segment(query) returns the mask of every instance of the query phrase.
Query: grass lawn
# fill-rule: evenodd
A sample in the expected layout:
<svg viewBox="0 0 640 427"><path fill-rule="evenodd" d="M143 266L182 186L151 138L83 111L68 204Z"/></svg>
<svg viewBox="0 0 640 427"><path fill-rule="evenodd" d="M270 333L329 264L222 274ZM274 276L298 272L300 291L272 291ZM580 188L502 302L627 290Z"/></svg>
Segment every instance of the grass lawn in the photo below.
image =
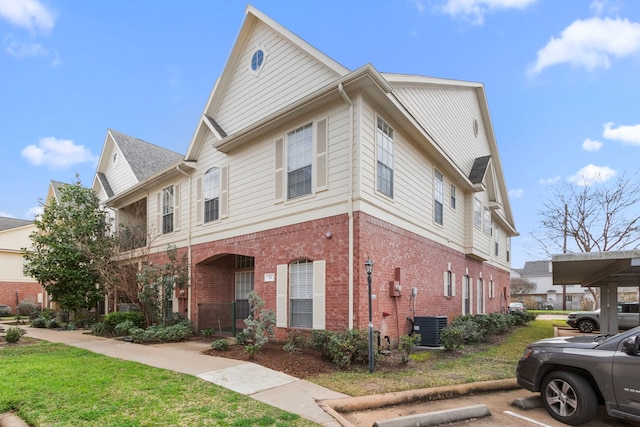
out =
<svg viewBox="0 0 640 427"><path fill-rule="evenodd" d="M324 374L308 380L337 391L354 396L358 396L464 383L511 378L515 378L515 370L517 362L522 355L527 344L542 338L552 337L554 333L553 325L562 326L565 322L561 320L536 320L524 326L514 328L512 333L498 339L495 344L466 346L459 350L447 351L436 349L417 352L411 355L411 360L404 369L388 372L375 371L371 375L365 367L359 372L338 372L330 374Z"/></svg>
<svg viewBox="0 0 640 427"><path fill-rule="evenodd" d="M312 422L194 377L127 361L115 359L61 344L37 342L31 345L3 346L0 350L0 413L13 411L30 425L45 426L272 426L314 426Z"/></svg>

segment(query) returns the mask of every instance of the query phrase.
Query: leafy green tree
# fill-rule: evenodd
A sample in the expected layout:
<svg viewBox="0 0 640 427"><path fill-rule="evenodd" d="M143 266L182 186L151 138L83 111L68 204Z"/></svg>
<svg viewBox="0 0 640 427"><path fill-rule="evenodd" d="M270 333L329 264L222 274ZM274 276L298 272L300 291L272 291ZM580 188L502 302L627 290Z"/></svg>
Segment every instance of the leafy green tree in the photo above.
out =
<svg viewBox="0 0 640 427"><path fill-rule="evenodd" d="M58 303L63 311L73 313L83 309L91 309L104 298L105 290L100 272L104 269L103 265L111 260L115 247L107 214L100 206L97 195L90 189L83 187L77 175L75 183L59 187L60 200L52 199L46 205L42 200L43 214L34 220L36 229L30 236L32 244L30 248L23 248L25 261L24 273L35 278L48 293L52 301Z"/></svg>

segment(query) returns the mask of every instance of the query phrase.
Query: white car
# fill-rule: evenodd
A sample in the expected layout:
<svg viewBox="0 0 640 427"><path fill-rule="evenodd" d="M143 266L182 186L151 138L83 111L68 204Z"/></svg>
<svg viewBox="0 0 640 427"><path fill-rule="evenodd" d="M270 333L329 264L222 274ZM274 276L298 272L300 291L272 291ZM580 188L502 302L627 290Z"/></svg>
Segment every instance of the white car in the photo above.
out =
<svg viewBox="0 0 640 427"><path fill-rule="evenodd" d="M508 311L509 313L522 312L526 311L526 308L523 303L519 302L513 302L509 304L509 308Z"/></svg>

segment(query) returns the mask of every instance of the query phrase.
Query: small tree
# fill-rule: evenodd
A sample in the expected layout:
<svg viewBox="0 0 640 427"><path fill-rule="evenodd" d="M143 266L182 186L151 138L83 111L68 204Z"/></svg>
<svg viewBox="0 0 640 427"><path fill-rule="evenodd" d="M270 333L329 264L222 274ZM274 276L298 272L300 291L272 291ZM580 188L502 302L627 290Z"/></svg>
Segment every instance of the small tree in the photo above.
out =
<svg viewBox="0 0 640 427"><path fill-rule="evenodd" d="M58 303L63 311L73 313L83 309L91 309L104 298L105 291L100 272L102 264L110 260L114 252L114 240L110 234L110 225L105 211L101 208L96 194L90 189L84 188L76 174L76 182L60 187L60 200L53 199L47 204L41 203L43 214L34 221L36 229L30 236L32 243L30 248L23 248L25 261L24 273L35 278L49 294L52 301Z"/></svg>
<svg viewBox="0 0 640 427"><path fill-rule="evenodd" d="M173 298L173 294L176 288L182 289L186 287L188 283L188 262L186 252L179 260L177 249L173 246L169 246L166 251L169 262L161 265L153 264L145 264L136 276L136 280L138 287L138 299L147 324L148 325L156 324L167 320L171 314L169 303Z"/></svg>
<svg viewBox="0 0 640 427"><path fill-rule="evenodd" d="M526 279L518 278L514 278L510 280L510 294L512 298L517 299L521 299L526 296L532 293L536 288L536 284Z"/></svg>
<svg viewBox="0 0 640 427"><path fill-rule="evenodd" d="M261 297L256 292L252 291L247 296L251 310L251 315L245 321L246 327L242 333L245 339L251 342L244 348L251 357L260 350L261 346L268 342L269 338L275 335L274 329L276 321L275 312L270 309L265 309L265 304Z"/></svg>

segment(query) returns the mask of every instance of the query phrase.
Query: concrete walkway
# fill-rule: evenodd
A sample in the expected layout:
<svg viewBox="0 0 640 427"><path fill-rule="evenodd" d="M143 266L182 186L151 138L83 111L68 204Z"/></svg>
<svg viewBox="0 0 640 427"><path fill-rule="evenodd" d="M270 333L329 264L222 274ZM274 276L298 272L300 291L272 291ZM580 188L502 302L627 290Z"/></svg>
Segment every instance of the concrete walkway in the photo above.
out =
<svg viewBox="0 0 640 427"><path fill-rule="evenodd" d="M133 361L159 368L196 376L207 381L248 396L262 402L297 415L326 427L340 427L341 423L323 409L318 401L343 398L348 396L254 363L200 354L204 350L210 348L209 344L198 342L186 342L151 345L142 345L89 335L84 331L63 331L26 327L27 336L47 341L62 343L119 359Z"/></svg>

